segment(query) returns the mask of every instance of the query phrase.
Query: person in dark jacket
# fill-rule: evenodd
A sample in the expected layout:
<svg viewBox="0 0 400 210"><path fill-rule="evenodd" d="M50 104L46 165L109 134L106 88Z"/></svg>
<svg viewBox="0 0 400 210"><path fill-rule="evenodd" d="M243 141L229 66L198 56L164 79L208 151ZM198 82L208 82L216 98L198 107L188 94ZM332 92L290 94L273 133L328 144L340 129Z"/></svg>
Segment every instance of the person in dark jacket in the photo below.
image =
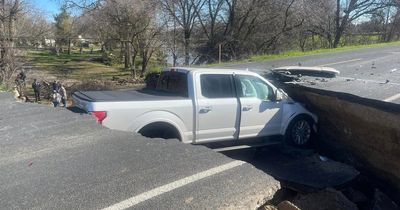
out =
<svg viewBox="0 0 400 210"><path fill-rule="evenodd" d="M37 81L37 79L34 79L34 82L32 84L32 88L34 92L35 96L35 102L39 102L41 101L40 96L40 92L41 86L40 82Z"/></svg>
<svg viewBox="0 0 400 210"><path fill-rule="evenodd" d="M54 91L58 93L59 93L60 89L59 83L56 81L55 80L52 84L53 93Z"/></svg>
<svg viewBox="0 0 400 210"><path fill-rule="evenodd" d="M24 71L21 71L18 76L19 80L20 78L21 83L25 88L26 86L26 82L25 84L26 80L26 75Z"/></svg>

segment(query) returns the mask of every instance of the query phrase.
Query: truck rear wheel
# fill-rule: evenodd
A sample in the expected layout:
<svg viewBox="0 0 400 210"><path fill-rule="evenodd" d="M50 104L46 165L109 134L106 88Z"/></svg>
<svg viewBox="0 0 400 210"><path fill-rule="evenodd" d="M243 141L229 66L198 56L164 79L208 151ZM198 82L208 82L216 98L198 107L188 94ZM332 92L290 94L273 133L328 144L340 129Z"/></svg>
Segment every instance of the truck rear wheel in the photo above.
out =
<svg viewBox="0 0 400 210"><path fill-rule="evenodd" d="M172 139L181 139L178 131L175 127L169 124L159 122L161 123L152 123L142 128L138 133L139 133L143 136L151 138L155 138Z"/></svg>

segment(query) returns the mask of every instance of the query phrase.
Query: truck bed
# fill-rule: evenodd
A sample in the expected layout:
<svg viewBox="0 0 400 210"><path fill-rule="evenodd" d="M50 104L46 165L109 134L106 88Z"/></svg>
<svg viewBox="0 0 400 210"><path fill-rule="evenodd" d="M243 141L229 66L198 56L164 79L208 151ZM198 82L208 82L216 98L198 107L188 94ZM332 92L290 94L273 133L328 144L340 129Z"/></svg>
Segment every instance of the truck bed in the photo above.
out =
<svg viewBox="0 0 400 210"><path fill-rule="evenodd" d="M174 94L166 92L152 90L146 89L141 90L134 90L112 91L78 91L74 93L74 96L82 100L90 102L111 102L132 101L149 101L172 100L183 100L188 98L180 95Z"/></svg>

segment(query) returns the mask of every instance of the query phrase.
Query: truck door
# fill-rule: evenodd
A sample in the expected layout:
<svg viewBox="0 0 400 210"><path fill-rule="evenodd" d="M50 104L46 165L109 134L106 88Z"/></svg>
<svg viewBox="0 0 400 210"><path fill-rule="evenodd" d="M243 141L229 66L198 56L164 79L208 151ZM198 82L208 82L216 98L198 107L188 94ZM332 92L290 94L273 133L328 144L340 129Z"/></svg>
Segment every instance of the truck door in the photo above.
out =
<svg viewBox="0 0 400 210"><path fill-rule="evenodd" d="M199 74L196 76L196 80L199 84L195 87L198 87L196 91L197 99L197 104L196 108L197 116L196 142L201 142L237 139L239 124L240 122L238 114L240 110L238 100L236 96L234 80L232 74L224 74Z"/></svg>
<svg viewBox="0 0 400 210"><path fill-rule="evenodd" d="M273 101L274 95L275 94L273 88L265 81L255 76L249 75L236 75L235 78L237 90L241 106L241 117L239 138L243 138L261 136L276 135L280 134L281 123L282 117L281 102Z"/></svg>

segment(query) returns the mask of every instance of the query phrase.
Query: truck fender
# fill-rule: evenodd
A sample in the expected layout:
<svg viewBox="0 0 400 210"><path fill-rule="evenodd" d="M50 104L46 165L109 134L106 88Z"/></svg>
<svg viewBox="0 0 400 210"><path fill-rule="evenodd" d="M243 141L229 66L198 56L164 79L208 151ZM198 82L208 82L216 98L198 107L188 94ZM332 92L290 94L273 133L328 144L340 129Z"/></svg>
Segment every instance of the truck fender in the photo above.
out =
<svg viewBox="0 0 400 210"><path fill-rule="evenodd" d="M169 124L174 127L179 133L182 142L186 142L187 140L187 136L185 135L185 131L187 131L186 127L183 121L176 115L170 112L166 111L153 111L144 114L136 118L135 123L134 123L130 126L130 130L132 130L137 133L143 128L148 125L154 123L160 122Z"/></svg>
<svg viewBox="0 0 400 210"><path fill-rule="evenodd" d="M300 106L300 104L293 104L285 106L284 109L290 109L290 111L285 110L286 116L283 117L283 119L287 119L283 122L282 121L281 134L283 135L285 134L287 129L289 125L293 119L300 115L305 115L310 117L314 122L315 123L313 127L314 131L317 132L317 128L316 124L318 123L318 117L314 114L305 109L304 107Z"/></svg>

